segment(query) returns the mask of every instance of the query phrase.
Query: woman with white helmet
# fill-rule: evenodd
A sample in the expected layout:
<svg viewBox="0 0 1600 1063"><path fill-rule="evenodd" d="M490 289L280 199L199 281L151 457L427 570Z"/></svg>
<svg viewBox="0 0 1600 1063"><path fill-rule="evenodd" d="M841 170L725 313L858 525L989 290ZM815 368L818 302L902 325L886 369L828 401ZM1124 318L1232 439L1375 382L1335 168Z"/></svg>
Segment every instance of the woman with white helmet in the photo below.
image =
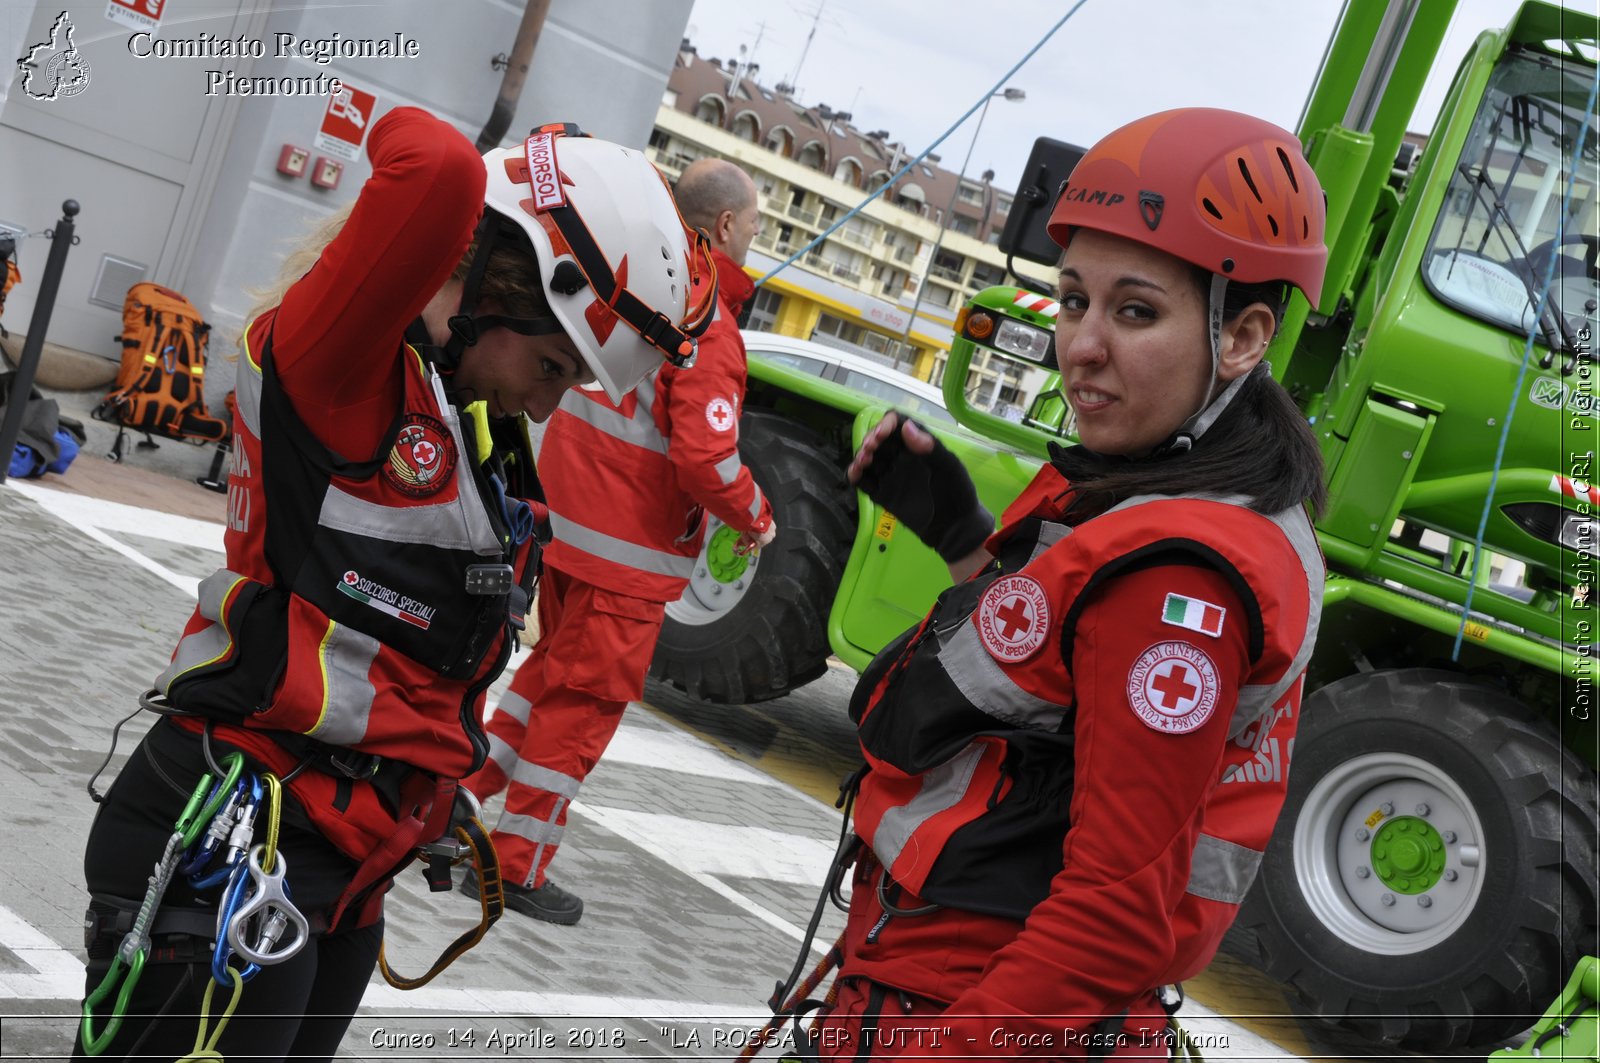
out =
<svg viewBox="0 0 1600 1063"><path fill-rule="evenodd" d="M372 173L355 202L284 264L284 279L245 331L239 365L225 565L200 585L198 604L167 666L140 704L162 714L103 799L86 847L88 978L78 1055L177 1057L197 1047L195 1014L238 1002L218 1048L229 1060L332 1057L378 960L384 890L417 849L448 834L458 780L483 764L488 744L480 723L485 691L506 663L524 620L548 532L526 427L549 416L567 388L595 380L618 400L664 359L686 365L715 306L715 274L703 238L686 230L663 179L639 152L555 126L481 157L454 128L415 108L394 109L370 130ZM290 901L277 942L242 915L270 883L266 872L281 874ZM232 832L253 806L255 843L277 834L269 852Z"/></svg>
<svg viewBox="0 0 1600 1063"><path fill-rule="evenodd" d="M866 438L849 477L944 557L957 580L925 620L883 651L863 675L850 706L866 762L854 805L855 871L840 971L815 1043L823 1059L1020 1055L1057 1059L1169 1056L1162 988L1206 966L1253 876L1283 799L1300 693L1315 634L1324 571L1307 511L1323 499L1317 442L1262 360L1291 286L1317 300L1326 258L1322 192L1292 133L1241 113L1189 108L1146 117L1112 132L1082 156L1051 213L1048 231L1062 248L1056 349L1063 389L1074 409L1080 445L1059 449L994 528L960 462L920 426L892 413Z"/></svg>

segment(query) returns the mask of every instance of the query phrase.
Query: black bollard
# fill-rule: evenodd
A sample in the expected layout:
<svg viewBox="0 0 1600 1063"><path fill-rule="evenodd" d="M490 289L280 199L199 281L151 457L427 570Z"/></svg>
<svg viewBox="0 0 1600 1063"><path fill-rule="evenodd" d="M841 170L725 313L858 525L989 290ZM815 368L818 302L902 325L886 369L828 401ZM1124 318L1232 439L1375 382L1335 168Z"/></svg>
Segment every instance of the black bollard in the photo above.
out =
<svg viewBox="0 0 1600 1063"><path fill-rule="evenodd" d="M77 201L69 199L62 204L63 216L56 225L51 236L51 246L31 317L27 337L10 391L11 398L0 421L0 485L5 482L20 430L27 400L31 392L68 251L74 239L74 216L81 210Z"/></svg>

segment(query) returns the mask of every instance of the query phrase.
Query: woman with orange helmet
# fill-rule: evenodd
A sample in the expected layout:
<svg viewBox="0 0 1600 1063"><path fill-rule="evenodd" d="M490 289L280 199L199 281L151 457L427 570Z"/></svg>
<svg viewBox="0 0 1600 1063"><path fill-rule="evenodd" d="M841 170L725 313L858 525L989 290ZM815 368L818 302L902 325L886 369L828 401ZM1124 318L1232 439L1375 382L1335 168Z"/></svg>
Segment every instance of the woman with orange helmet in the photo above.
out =
<svg viewBox="0 0 1600 1063"><path fill-rule="evenodd" d="M715 307L715 273L704 238L685 227L663 178L639 152L555 126L482 157L456 129L422 111L402 106L373 125L367 145L373 172L354 203L294 254L242 338L224 566L200 584L198 605L144 705L162 714L105 796L87 842L89 990L77 1054L174 1058L207 1049L233 1060L333 1057L379 958L384 891L419 848L447 835L460 779L483 765L490 744L480 724L485 693L516 645L549 533L526 424L548 418L568 388L595 380L617 401L664 360L688 365ZM214 830L187 826L206 789L242 763L241 780L218 790ZM220 1044L196 1041L195 1015L217 995L212 1013L233 1012Z"/></svg>
<svg viewBox="0 0 1600 1063"><path fill-rule="evenodd" d="M814 1043L825 1060L994 1055L1167 1058L1171 1046L1160 988L1194 975L1209 963L1253 876L1281 805L1304 673L1315 636L1324 571L1308 514L1324 500L1318 446L1302 417L1262 360L1290 286L1317 300L1325 262L1323 196L1294 136L1274 125L1234 112L1190 108L1148 116L1114 131L1083 155L1047 223L1062 252L1056 355L1080 444L1052 450L1052 459L994 527L961 464L923 427L891 412L863 443L849 477L941 554L957 580L923 621L884 650L862 676L850 707L866 762L853 806L858 852L839 977Z"/></svg>

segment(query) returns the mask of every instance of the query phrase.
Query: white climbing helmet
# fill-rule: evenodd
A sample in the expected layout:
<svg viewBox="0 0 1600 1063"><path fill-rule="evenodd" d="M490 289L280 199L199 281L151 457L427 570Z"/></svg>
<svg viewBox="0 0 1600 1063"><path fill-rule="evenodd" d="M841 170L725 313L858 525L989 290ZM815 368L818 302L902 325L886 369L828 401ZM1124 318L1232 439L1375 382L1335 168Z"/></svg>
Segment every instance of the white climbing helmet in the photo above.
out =
<svg viewBox="0 0 1600 1063"><path fill-rule="evenodd" d="M609 397L616 403L665 360L677 365L692 365L698 339L716 312L716 272L705 237L687 227L663 177L641 152L589 137L567 125L546 125L516 148L494 149L483 155L487 173L486 205L524 230L536 253L544 291L552 311Z"/></svg>

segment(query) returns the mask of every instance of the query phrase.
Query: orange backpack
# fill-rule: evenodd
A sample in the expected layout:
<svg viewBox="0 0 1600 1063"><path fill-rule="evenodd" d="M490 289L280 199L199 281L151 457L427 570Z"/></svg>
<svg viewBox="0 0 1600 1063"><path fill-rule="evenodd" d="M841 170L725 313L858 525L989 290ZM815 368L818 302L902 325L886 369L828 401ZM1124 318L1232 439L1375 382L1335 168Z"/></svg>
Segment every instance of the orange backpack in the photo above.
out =
<svg viewBox="0 0 1600 1063"><path fill-rule="evenodd" d="M11 290L22 278L14 258L15 250L15 240L6 234L0 234L0 258L4 264L4 276L0 280L0 314L3 314L6 298ZM0 323L0 338L9 338L9 332ZM7 359L9 359L9 352L4 352Z"/></svg>
<svg viewBox="0 0 1600 1063"><path fill-rule="evenodd" d="M231 434L227 421L209 415L203 396L208 324L203 321L197 309L180 293L151 282L138 282L130 288L124 302L121 364L113 387L94 409L91 416L126 428L199 443L222 441Z"/></svg>

